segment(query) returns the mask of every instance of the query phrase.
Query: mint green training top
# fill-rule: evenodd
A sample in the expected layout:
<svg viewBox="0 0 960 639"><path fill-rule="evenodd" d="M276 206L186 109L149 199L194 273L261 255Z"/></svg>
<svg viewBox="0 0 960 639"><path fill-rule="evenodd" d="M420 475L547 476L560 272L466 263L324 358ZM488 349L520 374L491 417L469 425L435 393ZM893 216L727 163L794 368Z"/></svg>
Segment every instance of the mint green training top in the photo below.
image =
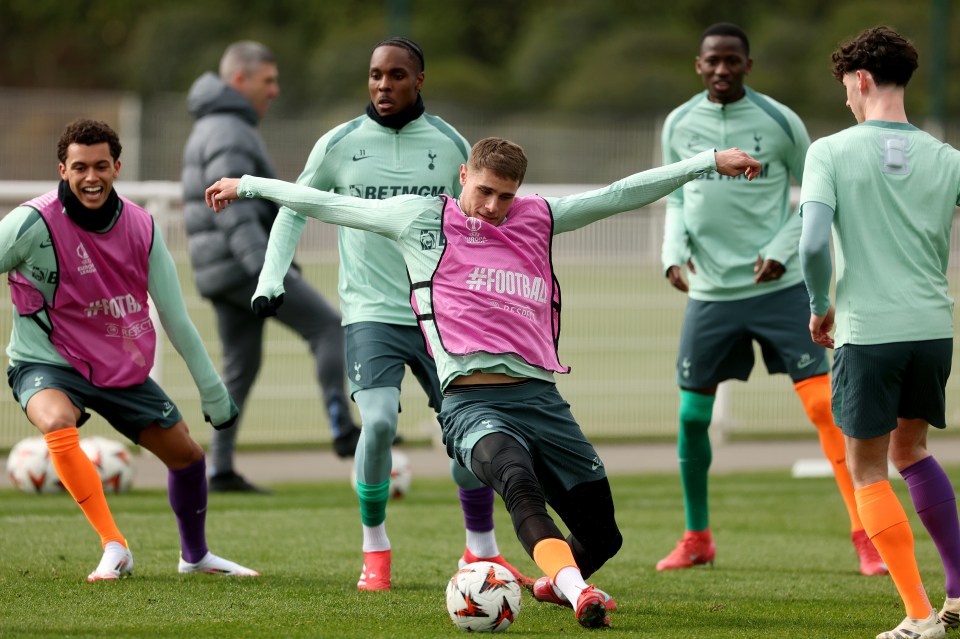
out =
<svg viewBox="0 0 960 639"><path fill-rule="evenodd" d="M777 291L802 282L802 276L797 256L801 221L790 207L790 175L800 181L803 173L804 158L810 141L803 123L792 110L768 97L746 87L746 96L726 105L711 102L705 90L667 115L662 132L663 163L670 163L693 156L706 148L739 147L762 163L760 175L750 182L743 176L732 178L713 173L705 174L668 196L662 259L664 272L674 265L683 265L691 258L697 273L689 273L689 298L706 301L724 301L742 299ZM780 262L787 269L779 280L754 284L754 269L758 256Z"/></svg>
<svg viewBox="0 0 960 639"><path fill-rule="evenodd" d="M239 198L260 197L272 200L284 206L271 231L265 262L254 297L276 297L283 292L283 275L290 266L296 243L308 216L330 223L373 232L395 242L403 257L412 281L429 281L440 260L442 248L437 241L425 242L423 238L439 238L443 198L403 195L383 200L369 200L334 194L280 181L246 175L241 180L238 189ZM714 151L710 149L682 162L632 175L603 188L569 196L543 198L551 208L555 234L572 231L617 213L634 210L653 202L703 173L716 170ZM518 358L505 354L476 353L468 355L452 355L444 351L433 324L429 323L426 329L443 389L456 377L480 371L553 381L552 373L529 365ZM429 294L425 289L417 289L417 303L421 313L432 313ZM510 224L508 215L503 224Z"/></svg>
<svg viewBox="0 0 960 639"><path fill-rule="evenodd" d="M460 196L459 168L467 159L469 144L459 133L439 117L423 114L398 131L381 125L364 115L335 127L320 138L311 153L297 183L320 190L367 199L383 199L404 194L435 196L443 194L455 197ZM416 321L411 308L409 283L403 258L395 243L373 233L341 226L338 231L340 263L338 282L342 325L360 322L377 322L402 325L415 325Z"/></svg>
<svg viewBox="0 0 960 639"><path fill-rule="evenodd" d="M816 141L809 149L801 194L803 206L816 202L833 209L833 232L836 266L835 349L847 343L864 345L949 338L953 337L953 299L949 296L946 272L949 257L951 228L956 205L960 205L960 152L908 123L868 121ZM811 299L829 299L829 270L815 270L807 275Z"/></svg>
<svg viewBox="0 0 960 639"><path fill-rule="evenodd" d="M202 341L187 312L174 262L154 221L153 241L148 262L148 292L164 330L177 352L183 357L201 395L203 411L217 423L225 422L231 415L232 401L205 349ZM58 278L58 265L50 234L39 212L31 207L20 205L0 220L0 272L16 271L34 286L48 303L52 300ZM72 368L50 341L46 333L29 317L21 317L14 306L12 333L6 351L12 365L23 363L40 363ZM38 318L49 326L45 311L40 311Z"/></svg>

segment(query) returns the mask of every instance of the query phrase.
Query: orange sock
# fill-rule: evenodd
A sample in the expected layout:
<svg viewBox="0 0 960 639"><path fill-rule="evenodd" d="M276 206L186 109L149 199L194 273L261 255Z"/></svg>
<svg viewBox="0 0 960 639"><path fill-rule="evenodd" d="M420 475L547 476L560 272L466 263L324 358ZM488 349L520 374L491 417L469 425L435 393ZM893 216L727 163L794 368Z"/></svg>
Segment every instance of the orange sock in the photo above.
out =
<svg viewBox="0 0 960 639"><path fill-rule="evenodd" d="M107 503L100 478L93 464L79 446L79 434L77 428L63 428L44 435L53 465L61 482L79 505L88 520L100 537L102 546L112 541L118 542L125 546L126 542L116 525Z"/></svg>
<svg viewBox="0 0 960 639"><path fill-rule="evenodd" d="M906 515L889 482L885 480L859 488L855 492L859 513L866 531L883 559L904 603L907 615L916 619L924 619L928 617L932 609L920 577L914 550L914 538Z"/></svg>
<svg viewBox="0 0 960 639"><path fill-rule="evenodd" d="M840 428L835 425L831 410L831 392L829 376L824 374L796 382L794 386L809 419L816 426L821 447L826 458L832 466L836 482L847 510L852 532L864 529L858 512L852 480L847 467L844 437Z"/></svg>
<svg viewBox="0 0 960 639"><path fill-rule="evenodd" d="M546 538L538 542L533 549L533 560L553 582L561 569L568 567L578 568L568 543L564 539Z"/></svg>

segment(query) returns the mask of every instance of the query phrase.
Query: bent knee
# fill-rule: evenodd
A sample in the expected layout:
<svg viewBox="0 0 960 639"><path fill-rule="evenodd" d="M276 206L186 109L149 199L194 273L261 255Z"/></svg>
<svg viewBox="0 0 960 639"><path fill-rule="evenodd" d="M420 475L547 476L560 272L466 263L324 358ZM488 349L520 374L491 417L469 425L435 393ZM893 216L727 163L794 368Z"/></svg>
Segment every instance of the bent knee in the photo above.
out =
<svg viewBox="0 0 960 639"><path fill-rule="evenodd" d="M26 414L30 422L44 435L58 430L80 426L81 411L69 398L64 392L54 389L44 389L33 395L26 404Z"/></svg>
<svg viewBox="0 0 960 639"><path fill-rule="evenodd" d="M598 546L598 553L608 559L616 555L622 547L623 541L622 534L616 528L608 534L602 536L597 540Z"/></svg>
<svg viewBox="0 0 960 639"><path fill-rule="evenodd" d="M809 420L819 429L829 429L831 430L836 428L833 419L831 403L829 396L823 398L819 398L815 401L804 403L804 408Z"/></svg>

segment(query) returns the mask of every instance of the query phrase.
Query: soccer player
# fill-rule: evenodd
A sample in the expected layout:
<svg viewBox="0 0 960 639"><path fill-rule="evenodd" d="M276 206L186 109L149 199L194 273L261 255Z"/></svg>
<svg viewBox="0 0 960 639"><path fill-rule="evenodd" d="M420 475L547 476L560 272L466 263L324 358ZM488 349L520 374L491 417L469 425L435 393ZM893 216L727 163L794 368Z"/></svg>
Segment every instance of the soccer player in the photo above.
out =
<svg viewBox="0 0 960 639"><path fill-rule="evenodd" d="M204 189L214 180L223 175L241 176L245 173L274 176L274 169L257 128L280 91L276 59L270 49L255 41L239 41L228 46L220 61L219 75L206 71L193 83L188 96L189 111L197 118L184 149L182 177L185 226L189 239L189 252L198 292L212 303L222 350L223 378L241 413L261 367L263 333L266 320L250 310L249 299L262 266L269 232L278 210L269 202L248 202L217 219L204 204ZM338 312L293 268L286 276L286 306L273 316L301 337L309 346L333 438L333 449L340 458L353 456L360 434L350 413L344 379L343 333ZM210 490L221 492L269 493L236 471L234 464L239 425L213 433L210 445Z"/></svg>
<svg viewBox="0 0 960 639"><path fill-rule="evenodd" d="M103 557L87 581L115 580L133 573L133 557L113 518L96 469L80 447L78 428L96 411L124 436L155 454L168 468L169 500L179 525L181 554L177 571L256 577L256 572L210 553L205 538L207 488L203 450L191 437L179 409L148 375L154 361L156 328L150 316L148 295L172 344L184 359L200 393L204 416L216 428L231 427L239 413L211 362L185 309L175 265L149 212L117 194L112 186L120 171L121 144L115 132L104 122L81 119L66 126L57 145L61 181L58 188L20 205L0 221L0 269L8 273L15 313L9 346L8 382L28 419L44 435L56 473L101 539Z"/></svg>
<svg viewBox="0 0 960 639"><path fill-rule="evenodd" d="M345 329L346 359L351 394L358 407L363 425L355 459L363 538L363 566L358 584L359 590L388 590L391 586L391 547L385 525L392 462L391 447L397 432L401 384L407 364L416 377L434 410L439 411L442 399L437 371L411 309L409 284L404 261L395 243L374 233L341 226L338 230L340 259L339 280L340 306ZM424 80L424 53L416 43L406 38L389 38L374 46L367 75L370 100L365 114L331 129L318 140L297 183L315 188L370 199L381 199L405 193L460 196L459 166L466 161L469 146L465 139L442 119L425 113L421 92ZM451 462L453 477L457 484L466 526L466 548L460 564L487 560L506 566L524 586L532 587L533 581L504 560L497 546L493 521L494 492L461 467Z"/></svg>
<svg viewBox="0 0 960 639"><path fill-rule="evenodd" d="M283 292L281 276L291 260L304 216L377 233L397 243L409 273L415 310L434 357L444 395L440 419L448 456L502 496L524 549L545 574L533 587L536 599L573 607L579 624L592 628L609 626L608 608L615 607L611 598L585 581L619 550L622 540L614 515L613 500L603 464L554 385L554 374L568 372L557 357L561 309L560 290L552 269L552 235L572 231L609 216L648 205L696 176L709 172L756 175L761 165L739 149L715 152L712 148L680 163L632 175L604 188L559 198L515 197L526 171L527 159L520 146L497 137L477 141L460 171L461 198L404 195L384 200L363 200L253 176L222 179L207 189L207 203L217 211L239 196L268 198L289 207L272 228L267 257L255 295L276 300ZM571 532L566 540L545 508L548 502Z"/></svg>
<svg viewBox="0 0 960 639"><path fill-rule="evenodd" d="M863 575L882 575L888 572L866 534L857 513L850 476L846 467L843 437L830 416L829 367L824 348L811 341L803 318L808 302L796 254L801 222L789 206L790 175L801 179L809 137L802 122L791 109L743 85L752 65L747 36L736 24L717 23L702 32L696 67L706 89L670 113L663 128L662 147L665 164L691 157L706 147L733 145L748 149L764 166L754 183L708 173L668 196L662 263L669 284L689 296L681 332L675 379L680 389L678 453L685 512L685 533L672 552L656 564L657 570L683 569L713 562L716 550L709 523L708 474L712 456L709 430L718 383L730 379L747 380L754 364L754 341L759 342L768 372L789 374L809 420L815 425L824 454L831 463L849 518L852 539ZM689 284L682 275L683 264L689 270Z"/></svg>
<svg viewBox="0 0 960 639"><path fill-rule="evenodd" d="M954 303L948 294L946 272L954 210L960 203L960 153L910 124L904 108L905 88L918 64L918 54L911 42L889 28L880 25L840 45L832 55L834 77L846 87L846 103L859 124L814 142L807 155L801 197L802 208L801 263L809 294L809 331L815 342L834 349L832 411L845 437L858 511L868 534L888 567L908 615L896 629L876 635L880 639L944 637L944 627L960 626L960 534L955 493L949 478L926 447L929 425L945 429L945 386L951 369ZM888 457L905 480L916 511L938 549L946 575L946 599L939 617L931 607L916 564L913 534L905 512L888 481ZM830 281L833 268L830 251L831 226L837 263L836 308L830 302Z"/></svg>

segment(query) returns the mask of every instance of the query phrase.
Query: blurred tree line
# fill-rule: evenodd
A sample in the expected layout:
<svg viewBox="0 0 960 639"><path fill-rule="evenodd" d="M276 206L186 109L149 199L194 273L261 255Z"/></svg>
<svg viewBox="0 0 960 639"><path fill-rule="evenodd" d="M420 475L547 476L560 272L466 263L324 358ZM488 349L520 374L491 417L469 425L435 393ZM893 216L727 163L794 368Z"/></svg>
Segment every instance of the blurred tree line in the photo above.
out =
<svg viewBox="0 0 960 639"><path fill-rule="evenodd" d="M851 123L842 88L831 76L829 56L839 41L877 24L891 25L913 40L921 52L921 67L908 90L908 112L917 121L930 115L931 57L935 2L957 5L953 0L676 0L661 2L637 0L91 0L84 2L55 0L0 0L0 86L131 90L144 95L186 91L199 73L215 69L226 44L239 39L256 39L272 47L279 59L282 93L272 113L296 118L339 104L363 104L367 98L365 75L372 44L389 35L405 35L419 42L426 52L427 106L440 100L496 118L505 113L536 113L538 117L615 119L662 115L702 88L693 66L701 31L716 20L738 22L750 36L754 70L747 83L794 108L813 127L813 122ZM960 83L953 81L960 70L960 7L953 5L946 28L952 41L943 70L948 117L960 115Z"/></svg>

